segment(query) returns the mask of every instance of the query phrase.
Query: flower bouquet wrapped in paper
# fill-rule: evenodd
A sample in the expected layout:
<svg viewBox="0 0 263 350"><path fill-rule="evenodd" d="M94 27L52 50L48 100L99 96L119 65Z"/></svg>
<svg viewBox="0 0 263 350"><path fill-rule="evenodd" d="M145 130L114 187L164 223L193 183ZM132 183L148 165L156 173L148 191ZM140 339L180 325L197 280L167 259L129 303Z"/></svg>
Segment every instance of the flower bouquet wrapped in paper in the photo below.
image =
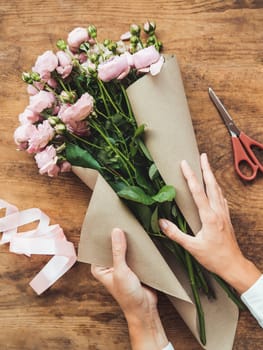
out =
<svg viewBox="0 0 263 350"><path fill-rule="evenodd" d="M174 221L185 233L194 234L200 229L200 222L197 209L180 171L179 165L182 159L187 159L201 180L198 150L178 65L175 56L162 57L159 52L161 45L155 34L155 23L147 22L144 27L145 43L141 41L140 26L133 25L118 43L106 39L102 44L97 41L96 27L77 28L69 34L67 42L59 40L57 44L60 50L55 54L49 50L38 58L31 72L23 74L23 78L29 85L30 103L19 117L21 124L17 129L14 136L19 148L34 154L41 174L47 173L50 177L71 169L92 189L93 193L82 228L78 256L79 261L111 266L110 230L114 227L120 227L126 232L128 243L128 263L142 282L167 294L175 307L198 340L207 350L232 349L237 320L239 300L228 286L216 276L210 276L189 253L162 233L157 220L162 217ZM129 44L123 43L128 38Z"/></svg>

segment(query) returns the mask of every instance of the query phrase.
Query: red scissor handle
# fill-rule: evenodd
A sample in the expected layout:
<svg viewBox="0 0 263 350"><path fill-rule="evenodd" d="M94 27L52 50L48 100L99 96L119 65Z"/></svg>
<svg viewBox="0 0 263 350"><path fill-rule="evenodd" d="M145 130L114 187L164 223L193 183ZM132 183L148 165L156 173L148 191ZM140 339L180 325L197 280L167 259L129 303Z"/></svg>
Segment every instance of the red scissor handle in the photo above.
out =
<svg viewBox="0 0 263 350"><path fill-rule="evenodd" d="M238 137L234 136L230 139L232 139L232 143L234 155L234 160L235 168L238 174L243 180L250 181L254 179L256 177L259 166L258 165L253 163L251 159L249 157L241 143ZM251 169L252 173L249 175L244 174L241 170L240 167L241 162L244 162ZM250 146L247 147L250 149ZM243 134L243 135L247 136L244 134Z"/></svg>
<svg viewBox="0 0 263 350"><path fill-rule="evenodd" d="M240 132L239 138L253 162L258 166L261 172L263 172L263 165L260 161L256 156L252 149L253 145L254 146L257 148L262 150L263 152L263 144L251 138L242 132Z"/></svg>

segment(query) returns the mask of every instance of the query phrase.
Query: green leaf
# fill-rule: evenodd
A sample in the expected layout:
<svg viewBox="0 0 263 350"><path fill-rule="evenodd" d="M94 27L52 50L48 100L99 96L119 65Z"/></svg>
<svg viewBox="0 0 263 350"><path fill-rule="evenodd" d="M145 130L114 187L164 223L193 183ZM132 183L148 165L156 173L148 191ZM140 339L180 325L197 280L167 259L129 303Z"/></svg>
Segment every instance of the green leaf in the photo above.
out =
<svg viewBox="0 0 263 350"><path fill-rule="evenodd" d="M102 170L100 165L87 150L85 150L80 147L76 145L71 143L67 143L65 151L66 157L67 159L72 165L79 166L86 168L90 168L98 170Z"/></svg>
<svg viewBox="0 0 263 350"><path fill-rule="evenodd" d="M154 234L155 233L160 233L160 228L158 222L158 207L157 205L151 217L151 228Z"/></svg>
<svg viewBox="0 0 263 350"><path fill-rule="evenodd" d="M174 187L169 185L164 185L156 195L151 198L155 200L154 201L161 203L167 201L172 201L175 197L176 194L175 189Z"/></svg>
<svg viewBox="0 0 263 350"><path fill-rule="evenodd" d="M177 217L177 209L176 205L173 205L171 211L172 216L175 218Z"/></svg>
<svg viewBox="0 0 263 350"><path fill-rule="evenodd" d="M147 206L140 203L133 202L129 202L129 208L131 209L135 216L139 221L146 231L149 232L150 230L151 219L152 213L151 209Z"/></svg>
<svg viewBox="0 0 263 350"><path fill-rule="evenodd" d="M137 141L140 148L143 153L146 157L146 158L152 162L153 162L153 160L147 148L142 140L138 139L138 141Z"/></svg>
<svg viewBox="0 0 263 350"><path fill-rule="evenodd" d="M150 167L149 170L149 176L151 180L152 180L156 179L159 174L158 170L154 162Z"/></svg>
<svg viewBox="0 0 263 350"><path fill-rule="evenodd" d="M112 114L111 118L114 123L118 124L123 118L123 116L119 113L117 113L113 115Z"/></svg>
<svg viewBox="0 0 263 350"><path fill-rule="evenodd" d="M186 232L187 226L186 222L181 215L178 214L177 216L177 220L179 228L184 232Z"/></svg>
<svg viewBox="0 0 263 350"><path fill-rule="evenodd" d="M171 209L174 204L173 203L175 202L170 201L166 201L164 202L159 204L159 210L160 216L164 217L169 220L172 220L171 211Z"/></svg>
<svg viewBox="0 0 263 350"><path fill-rule="evenodd" d="M123 189L127 186L124 182L120 181L109 181L111 185L115 192L121 191Z"/></svg>
<svg viewBox="0 0 263 350"><path fill-rule="evenodd" d="M116 143L116 140L114 138L110 137L108 137L108 141L113 145L117 144Z"/></svg>
<svg viewBox="0 0 263 350"><path fill-rule="evenodd" d="M147 205L150 205L154 203L154 200L148 195L139 187L135 186L127 186L127 187L123 189L117 193L119 196L120 197L130 201L136 202Z"/></svg>
<svg viewBox="0 0 263 350"><path fill-rule="evenodd" d="M145 129L145 124L143 124L139 126L135 131L134 138L136 138L144 133Z"/></svg>
<svg viewBox="0 0 263 350"><path fill-rule="evenodd" d="M148 193L154 194L154 192L152 190L152 184L148 182L145 176L144 175L142 170L137 167L136 170L135 178L138 185L144 189L148 191Z"/></svg>
<svg viewBox="0 0 263 350"><path fill-rule="evenodd" d="M137 144L135 145L132 143L130 143L130 148L129 146L130 150L130 156L133 157L135 156L138 150L138 148Z"/></svg>

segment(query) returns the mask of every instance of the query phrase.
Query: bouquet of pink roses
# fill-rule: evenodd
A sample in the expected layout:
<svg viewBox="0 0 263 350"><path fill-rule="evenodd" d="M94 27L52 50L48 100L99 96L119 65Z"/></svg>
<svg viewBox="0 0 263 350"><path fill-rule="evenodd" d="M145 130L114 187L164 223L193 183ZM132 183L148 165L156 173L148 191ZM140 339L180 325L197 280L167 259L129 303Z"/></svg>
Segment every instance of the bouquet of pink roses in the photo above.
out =
<svg viewBox="0 0 263 350"><path fill-rule="evenodd" d="M205 321L199 293L205 293L210 299L215 297L204 270L192 256L180 246L166 237L160 230L158 223L159 217L165 217L174 222L185 232L192 232L174 200L176 196L175 188L166 184L160 174L144 141L144 135L148 128L146 124L137 125L126 90L132 84L145 74L158 75L164 63L164 58L159 52L162 46L155 33L155 23L147 22L144 26L144 43L139 25L132 25L129 31L122 36L120 41L104 40L101 44L97 39L97 30L92 24L87 28L75 28L68 36L67 42L61 40L57 41L58 52L47 51L38 58L31 72L23 73L22 79L28 84L29 104L19 118L21 124L13 134L19 149L34 155L41 175L46 173L50 176L55 176L60 172L70 171L72 166L95 169L107 182L125 203L152 239L159 242L175 255L178 261L187 271L198 315L201 343L206 344ZM242 306L235 295L222 280L214 276L236 304Z"/></svg>

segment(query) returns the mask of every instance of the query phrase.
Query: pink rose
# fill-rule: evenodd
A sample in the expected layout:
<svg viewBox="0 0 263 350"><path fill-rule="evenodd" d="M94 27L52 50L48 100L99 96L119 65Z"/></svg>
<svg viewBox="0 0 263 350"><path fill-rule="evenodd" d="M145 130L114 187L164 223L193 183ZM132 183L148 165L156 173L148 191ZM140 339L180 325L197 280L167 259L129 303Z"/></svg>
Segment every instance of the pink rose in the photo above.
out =
<svg viewBox="0 0 263 350"><path fill-rule="evenodd" d="M31 137L34 132L35 132L36 128L35 126L29 123L26 123L21 125L15 130L14 135L14 140L17 145L24 144L26 143L26 145L28 141ZM23 149L25 148L24 145L23 145Z"/></svg>
<svg viewBox="0 0 263 350"><path fill-rule="evenodd" d="M35 65L32 69L32 71L39 73L42 79L48 80L50 77L50 73L54 71L56 68L58 64L58 60L56 55L51 51L50 50L45 52L37 58Z"/></svg>
<svg viewBox="0 0 263 350"><path fill-rule="evenodd" d="M89 36L87 30L84 28L78 27L73 30L68 34L68 38L67 40L69 47L72 52L77 52L81 44L88 41L89 40Z"/></svg>
<svg viewBox="0 0 263 350"><path fill-rule="evenodd" d="M83 120L84 121L75 121L77 122L71 121L69 125L68 123L67 126L68 130L72 132L77 135L82 136L86 136L90 135L90 130L87 121Z"/></svg>
<svg viewBox="0 0 263 350"><path fill-rule="evenodd" d="M132 36L130 32L131 31L129 31L124 33L120 36L120 40L124 41L129 40L130 40L131 36Z"/></svg>
<svg viewBox="0 0 263 350"><path fill-rule="evenodd" d="M153 76L157 75L160 71L164 63L164 57L162 56L160 56L159 60L156 62L152 64L151 65L149 69L152 76Z"/></svg>
<svg viewBox="0 0 263 350"><path fill-rule="evenodd" d="M56 69L58 73L62 76L63 79L67 77L68 77L72 70L73 64L72 66L72 62L70 56L63 51L58 51L56 54L58 58L59 65Z"/></svg>
<svg viewBox="0 0 263 350"><path fill-rule="evenodd" d="M80 54L76 56L79 61L81 64L87 61L87 54L83 52L80 53Z"/></svg>
<svg viewBox="0 0 263 350"><path fill-rule="evenodd" d="M124 54L122 55L113 57L113 58L103 63L98 66L98 76L102 81L107 82L111 80L116 78L121 79L123 78L129 73L130 69L127 56L128 55Z"/></svg>
<svg viewBox="0 0 263 350"><path fill-rule="evenodd" d="M71 171L72 167L70 163L67 161L63 161L60 165L60 171L63 172L67 172Z"/></svg>
<svg viewBox="0 0 263 350"><path fill-rule="evenodd" d="M44 109L52 107L55 101L55 96L50 92L49 92L42 90L37 94L33 96L30 97L30 103L28 107L26 107L32 111L32 112L37 113L41 113Z"/></svg>
<svg viewBox="0 0 263 350"><path fill-rule="evenodd" d="M45 147L48 143L53 137L55 133L54 129L51 126L47 120L44 120L43 123L38 125L35 129L30 136L30 138L28 141L29 145L28 150L27 148L28 153L34 153L38 152Z"/></svg>
<svg viewBox="0 0 263 350"><path fill-rule="evenodd" d="M143 49L133 54L133 63L136 69L142 69L151 66L151 65L159 60L160 56L159 52L156 50L154 46L150 46L148 47Z"/></svg>
<svg viewBox="0 0 263 350"><path fill-rule="evenodd" d="M67 108L66 107L62 107L58 114L62 121L67 124L70 124L85 119L92 111L93 109L93 97L87 93L86 93L81 96L81 97L75 104L71 105Z"/></svg>
<svg viewBox="0 0 263 350"><path fill-rule="evenodd" d="M40 91L44 89L44 84L40 82L35 82L32 84L28 84L27 89L28 94L31 95L35 95Z"/></svg>
<svg viewBox="0 0 263 350"><path fill-rule="evenodd" d="M58 175L60 169L58 165L57 164L57 157L55 148L51 145L47 147L46 148L46 149L40 152L35 155L35 159L37 163L39 169L39 173L42 174L47 173L48 175L52 177Z"/></svg>
<svg viewBox="0 0 263 350"><path fill-rule="evenodd" d="M51 78L47 80L47 83L51 88L56 89L56 88L58 85L57 81L55 79Z"/></svg>
<svg viewBox="0 0 263 350"><path fill-rule="evenodd" d="M19 120L21 124L32 123L34 123L39 120L39 114L35 113L27 108L26 108L23 113L19 114Z"/></svg>

